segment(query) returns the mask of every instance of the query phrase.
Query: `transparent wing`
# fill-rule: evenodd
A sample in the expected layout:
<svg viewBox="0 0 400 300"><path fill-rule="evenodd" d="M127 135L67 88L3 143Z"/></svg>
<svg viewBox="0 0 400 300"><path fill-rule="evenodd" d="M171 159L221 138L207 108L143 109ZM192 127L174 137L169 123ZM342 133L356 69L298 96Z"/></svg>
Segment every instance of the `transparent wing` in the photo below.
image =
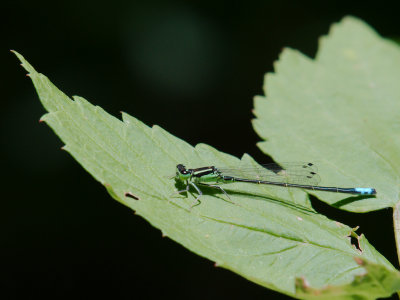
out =
<svg viewBox="0 0 400 300"><path fill-rule="evenodd" d="M283 163L280 165L273 163L260 165L256 167L226 168L225 167L217 168L222 175L248 179L287 183L310 185L318 185L320 181L316 166L311 163L301 163Z"/></svg>

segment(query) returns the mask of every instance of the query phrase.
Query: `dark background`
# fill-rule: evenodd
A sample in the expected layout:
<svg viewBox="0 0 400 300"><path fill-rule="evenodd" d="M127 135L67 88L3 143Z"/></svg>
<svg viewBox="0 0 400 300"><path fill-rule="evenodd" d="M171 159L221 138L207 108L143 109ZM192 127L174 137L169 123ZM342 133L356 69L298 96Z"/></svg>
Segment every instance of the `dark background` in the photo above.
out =
<svg viewBox="0 0 400 300"><path fill-rule="evenodd" d="M157 124L193 145L202 142L237 156L247 152L261 162L269 161L255 146L258 139L250 124L253 95L262 94L263 74L273 70L273 64L283 47L292 47L312 57L316 54L319 37L327 33L331 24L350 14L362 18L384 36L393 38L400 37L400 20L397 8L384 2L286 1L116 1L24 1L2 4L0 62L3 69L0 85L2 93L0 136L1 140L0 265L0 295L7 295L7 299L16 299L25 295L27 299L84 299L105 297L117 299L131 299L147 297L229 299L254 298L289 298L254 284L226 270L214 267L213 263L194 254L167 238L161 238L161 232L111 198L103 187L79 166L66 152L60 151L61 142L46 125L37 122L44 112L31 82L9 50L14 49L22 53L38 71L45 74L66 94L82 96L117 117L122 110L150 125ZM359 233L365 233L371 243L397 267L390 209L361 215L334 210L319 202L312 201L317 210L351 226L360 225Z"/></svg>

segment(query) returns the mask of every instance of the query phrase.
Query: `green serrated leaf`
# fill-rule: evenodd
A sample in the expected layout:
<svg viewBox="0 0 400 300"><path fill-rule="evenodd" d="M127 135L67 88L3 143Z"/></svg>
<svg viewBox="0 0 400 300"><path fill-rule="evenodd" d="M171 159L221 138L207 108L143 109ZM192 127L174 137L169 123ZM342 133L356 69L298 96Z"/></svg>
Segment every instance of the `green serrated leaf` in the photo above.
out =
<svg viewBox="0 0 400 300"><path fill-rule="evenodd" d="M377 191L377 197L360 199L347 197L342 194L315 192L316 196L331 205L350 211L365 212L393 206L399 201L400 141L400 84L400 47L390 40L383 39L362 21L351 17L346 17L339 23L333 26L328 36L321 39L317 57L313 60L292 49L285 49L275 67L275 73L266 75L264 89L266 97L255 97L255 114L257 118L253 123L255 130L265 141L258 144L261 150L271 156L277 161L309 161L317 163L322 180L321 185L347 187L374 187Z"/></svg>
<svg viewBox="0 0 400 300"><path fill-rule="evenodd" d="M339 285L351 282L355 276L363 274L365 269L354 261L354 257L361 258L382 266L395 273L394 267L362 236L358 237L349 226L331 220L315 212L311 207L308 199L303 191L239 183L235 183L225 187L231 198L229 202L224 195L213 190L202 189L204 193L199 206L189 209L196 196L191 193L186 196L174 194L176 183L167 176L174 174L176 165L180 162L193 167L210 165L235 166L255 164L251 157L245 155L241 160L203 144L193 147L157 126L149 127L133 117L123 113L121 121L80 97L69 98L54 86L44 75L37 73L20 54L16 53L33 82L42 103L48 112L42 119L52 128L65 144L65 149L97 180L102 183L114 198L134 210L167 236L194 252L215 262L219 266L229 269L252 281L277 291L296 297L295 280L300 277L306 278L311 288L321 288L326 285ZM357 237L361 251L351 244L349 235Z"/></svg>

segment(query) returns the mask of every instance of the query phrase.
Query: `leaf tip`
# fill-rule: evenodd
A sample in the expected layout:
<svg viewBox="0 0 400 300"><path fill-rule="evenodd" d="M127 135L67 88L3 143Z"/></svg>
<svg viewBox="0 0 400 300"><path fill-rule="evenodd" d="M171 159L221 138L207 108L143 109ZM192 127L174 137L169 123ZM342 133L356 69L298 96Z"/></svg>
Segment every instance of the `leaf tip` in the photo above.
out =
<svg viewBox="0 0 400 300"><path fill-rule="evenodd" d="M17 56L17 57L21 63L21 65L24 69L30 73L35 72L35 69L27 62L23 56L16 51L14 50L10 50L10 52ZM29 74L26 75L29 76Z"/></svg>

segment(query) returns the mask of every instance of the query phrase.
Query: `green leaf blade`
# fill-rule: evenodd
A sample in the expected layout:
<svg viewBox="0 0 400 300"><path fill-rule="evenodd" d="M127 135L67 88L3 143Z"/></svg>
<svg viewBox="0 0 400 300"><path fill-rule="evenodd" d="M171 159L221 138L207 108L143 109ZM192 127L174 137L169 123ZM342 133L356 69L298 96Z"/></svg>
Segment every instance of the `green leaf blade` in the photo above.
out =
<svg viewBox="0 0 400 300"><path fill-rule="evenodd" d="M348 17L340 23L333 26L329 35L323 38L315 60L309 59L295 50L285 49L275 67L275 73L266 76L264 89L267 97L255 97L255 112L256 118L253 123L255 130L265 141L259 143L260 150L272 156L276 161L310 161L317 164L322 180L321 185L345 187L374 187L377 191L377 197L366 198L361 201L353 201L342 194L317 192L312 194L332 205L349 211L364 212L393 206L399 199L399 176L400 158L398 149L400 145L398 125L400 87L397 83L400 79L400 48L395 43L382 39L368 26L357 19Z"/></svg>
<svg viewBox="0 0 400 300"><path fill-rule="evenodd" d="M109 115L103 110L78 97L71 100L54 86L46 77L38 73L20 56L18 56L28 70L43 104L49 112L42 118L66 144L65 148L93 177L104 185L113 198L128 206L169 237L194 252L213 261L218 265L231 270L254 282L294 297L304 297L296 294L296 278L305 277L313 288L321 288L327 284L336 285L351 283L355 276L365 273L364 268L353 261L356 256L381 265L391 272L396 272L391 264L368 243L360 241L361 252L350 243L349 235L354 234L351 228L320 215L313 210L305 193L301 191L255 185L236 183L226 187L233 203L214 190L205 190L200 205L189 209L197 195L172 195L177 187L168 176L174 173L176 164L187 163L194 167L210 165L236 166L257 164L246 154L241 160L203 144L193 147L157 126L150 128L133 117L123 113L123 122ZM125 197L128 192L140 200Z"/></svg>

